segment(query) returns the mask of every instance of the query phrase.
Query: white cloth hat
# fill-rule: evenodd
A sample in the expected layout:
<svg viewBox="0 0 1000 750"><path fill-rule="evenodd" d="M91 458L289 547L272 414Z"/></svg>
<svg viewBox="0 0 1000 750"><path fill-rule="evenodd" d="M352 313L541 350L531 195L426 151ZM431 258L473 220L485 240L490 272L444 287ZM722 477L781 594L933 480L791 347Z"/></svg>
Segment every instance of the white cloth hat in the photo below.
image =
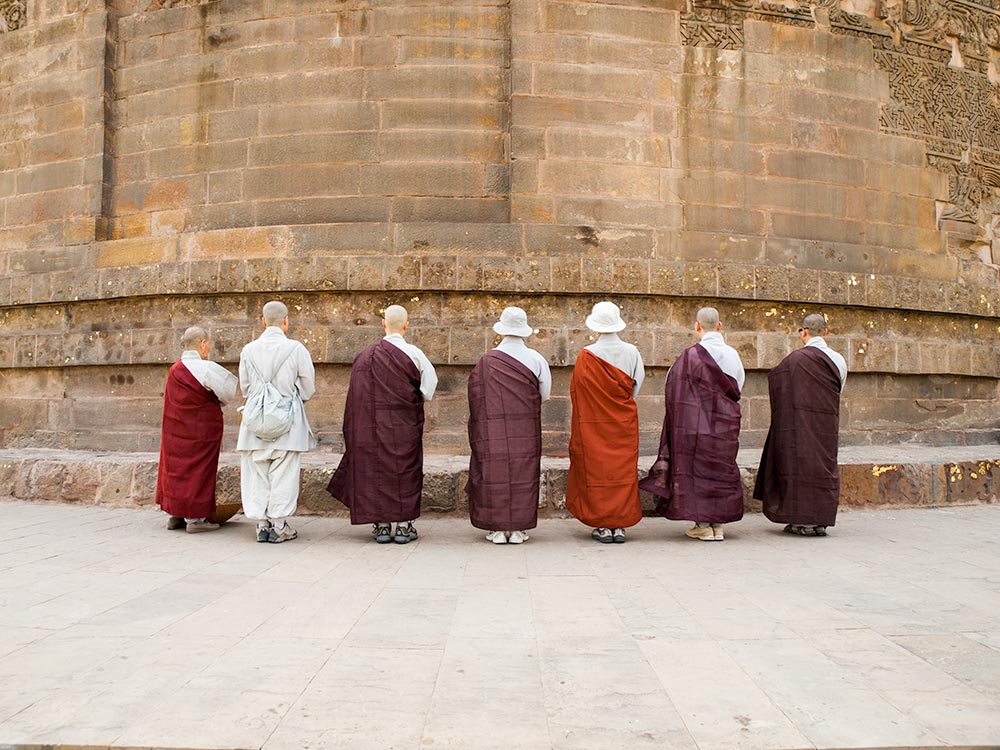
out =
<svg viewBox="0 0 1000 750"><path fill-rule="evenodd" d="M626 323L621 319L620 312L620 308L615 304L609 301L594 304L591 315L586 318L586 325L590 330L600 333L611 333L620 331L626 328Z"/></svg>
<svg viewBox="0 0 1000 750"><path fill-rule="evenodd" d="M494 324L493 329L496 333L503 336L510 335L522 337L528 337L533 333L533 329L528 325L525 311L518 307L506 307L501 314L499 322Z"/></svg>

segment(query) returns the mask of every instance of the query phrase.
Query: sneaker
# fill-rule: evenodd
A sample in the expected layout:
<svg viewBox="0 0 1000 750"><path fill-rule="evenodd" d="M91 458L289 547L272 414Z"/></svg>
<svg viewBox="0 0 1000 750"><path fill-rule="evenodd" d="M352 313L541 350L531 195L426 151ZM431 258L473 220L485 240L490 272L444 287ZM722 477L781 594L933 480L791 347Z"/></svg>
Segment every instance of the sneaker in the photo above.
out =
<svg viewBox="0 0 1000 750"><path fill-rule="evenodd" d="M287 523L280 531L273 527L270 529L268 542L276 544L296 539L298 535L296 531Z"/></svg>
<svg viewBox="0 0 1000 750"><path fill-rule="evenodd" d="M405 523L397 523L394 537L394 541L398 544L405 544L418 538L418 534L412 522L407 522Z"/></svg>
<svg viewBox="0 0 1000 750"><path fill-rule="evenodd" d="M186 524L186 532L190 534L211 531L219 529L221 525L205 521L194 521Z"/></svg>
<svg viewBox="0 0 1000 750"><path fill-rule="evenodd" d="M820 537L824 537L828 535L826 526L822 526L816 525L814 529L815 536Z"/></svg>
<svg viewBox="0 0 1000 750"><path fill-rule="evenodd" d="M373 524L372 535L377 543L382 544L390 543L392 540L392 533L391 524Z"/></svg>
<svg viewBox="0 0 1000 750"><path fill-rule="evenodd" d="M184 530L186 526L186 523L183 517L174 517L172 516L168 518L167 527L168 530Z"/></svg>
<svg viewBox="0 0 1000 750"><path fill-rule="evenodd" d="M711 527L714 533L714 541L724 541L724 533L722 525L713 525Z"/></svg>
<svg viewBox="0 0 1000 750"><path fill-rule="evenodd" d="M515 530L510 533L509 543L514 544L520 544L526 542L529 538L529 534L525 531Z"/></svg>
<svg viewBox="0 0 1000 750"><path fill-rule="evenodd" d="M626 542L626 537L624 528L617 528L612 531L613 542L615 543L622 544Z"/></svg>
<svg viewBox="0 0 1000 750"><path fill-rule="evenodd" d="M593 539L601 543L606 544L613 543L613 535L611 529L602 527L593 530L591 535Z"/></svg>
<svg viewBox="0 0 1000 750"><path fill-rule="evenodd" d="M272 530L272 526L257 526L257 543L268 543L270 540L270 534Z"/></svg>
<svg viewBox="0 0 1000 750"><path fill-rule="evenodd" d="M505 531L492 531L486 535L486 539L494 544L506 544L508 540Z"/></svg>
<svg viewBox="0 0 1000 750"><path fill-rule="evenodd" d="M686 531L686 536L704 541L715 541L715 530L710 527L699 527L696 525Z"/></svg>

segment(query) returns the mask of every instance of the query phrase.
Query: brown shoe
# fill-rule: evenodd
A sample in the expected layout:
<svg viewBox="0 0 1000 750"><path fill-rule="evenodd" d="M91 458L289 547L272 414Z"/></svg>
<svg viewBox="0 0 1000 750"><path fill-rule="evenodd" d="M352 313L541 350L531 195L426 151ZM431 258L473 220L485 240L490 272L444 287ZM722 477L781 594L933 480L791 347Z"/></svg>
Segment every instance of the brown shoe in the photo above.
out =
<svg viewBox="0 0 1000 750"><path fill-rule="evenodd" d="M175 517L171 516L168 520L167 525L167 530L184 530L186 525L184 518L180 517Z"/></svg>
<svg viewBox="0 0 1000 750"><path fill-rule="evenodd" d="M686 535L691 538L706 541L715 541L715 530L710 527L699 527L696 525L686 531Z"/></svg>
<svg viewBox="0 0 1000 750"><path fill-rule="evenodd" d="M211 531L219 529L221 525L204 521L195 521L186 524L186 531L190 534Z"/></svg>

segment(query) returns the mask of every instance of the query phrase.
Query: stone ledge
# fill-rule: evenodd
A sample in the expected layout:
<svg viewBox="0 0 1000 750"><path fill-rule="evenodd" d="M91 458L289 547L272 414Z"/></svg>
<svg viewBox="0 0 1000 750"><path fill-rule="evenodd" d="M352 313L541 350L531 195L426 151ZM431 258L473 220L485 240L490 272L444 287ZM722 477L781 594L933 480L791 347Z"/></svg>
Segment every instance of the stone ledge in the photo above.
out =
<svg viewBox="0 0 1000 750"><path fill-rule="evenodd" d="M841 448L842 507L934 507L997 502L1000 495L1000 445L940 447L897 445ZM0 485L6 495L25 500L79 503L118 507L147 506L153 504L158 458L155 453L114 453L36 449L0 450ZM464 486L468 475L468 456L426 455L423 510L464 513L467 508ZM300 513L343 516L347 511L324 490L341 456L315 453L304 456ZM539 504L543 516L563 515L568 459L547 457L542 459L542 481ZM224 453L220 461L218 495L220 502L239 500L239 456L235 453ZM750 498L761 452L748 449L738 455L748 512L759 511L759 504ZM647 512L652 511L652 499L643 492L643 504ZM653 462L651 457L640 458L640 473Z"/></svg>

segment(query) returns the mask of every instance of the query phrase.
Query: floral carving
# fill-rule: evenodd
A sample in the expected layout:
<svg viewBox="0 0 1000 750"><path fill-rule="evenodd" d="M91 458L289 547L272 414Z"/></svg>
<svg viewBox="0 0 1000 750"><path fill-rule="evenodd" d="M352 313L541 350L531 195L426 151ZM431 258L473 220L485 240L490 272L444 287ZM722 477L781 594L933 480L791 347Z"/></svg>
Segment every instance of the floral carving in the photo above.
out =
<svg viewBox="0 0 1000 750"><path fill-rule="evenodd" d="M26 0L0 0L0 32L12 31L20 28L26 25L27 19L27 4Z"/></svg>

